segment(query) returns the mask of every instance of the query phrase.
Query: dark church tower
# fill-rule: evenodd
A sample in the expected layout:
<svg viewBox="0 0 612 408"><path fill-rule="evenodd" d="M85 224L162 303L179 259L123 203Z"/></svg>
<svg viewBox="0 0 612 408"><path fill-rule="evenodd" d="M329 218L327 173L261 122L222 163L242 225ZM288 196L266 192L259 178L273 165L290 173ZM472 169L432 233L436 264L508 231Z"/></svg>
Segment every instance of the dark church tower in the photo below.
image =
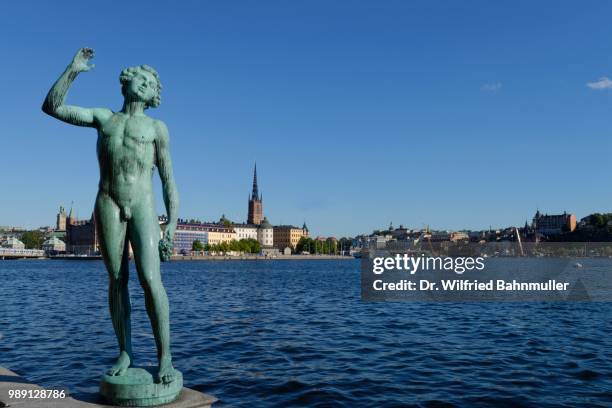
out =
<svg viewBox="0 0 612 408"><path fill-rule="evenodd" d="M263 215L262 198L258 190L257 177L256 165L255 163L252 192L249 199L248 204L248 218L247 223L252 224L259 225L263 219Z"/></svg>

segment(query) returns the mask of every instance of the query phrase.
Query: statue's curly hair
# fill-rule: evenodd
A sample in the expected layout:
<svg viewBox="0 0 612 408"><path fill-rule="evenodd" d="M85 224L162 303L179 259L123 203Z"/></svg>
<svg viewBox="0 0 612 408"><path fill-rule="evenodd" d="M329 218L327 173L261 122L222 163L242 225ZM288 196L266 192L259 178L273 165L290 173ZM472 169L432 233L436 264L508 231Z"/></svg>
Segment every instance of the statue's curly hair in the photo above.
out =
<svg viewBox="0 0 612 408"><path fill-rule="evenodd" d="M149 73L153 75L156 80L157 84L156 91L156 95L149 101L147 101L146 106L155 108L159 106L161 102L161 93L162 85L160 80L159 75L155 69L147 65L136 66L127 68L121 71L120 75L119 80L122 86L122 93L125 98L126 91L126 87L130 80L140 71L144 71Z"/></svg>

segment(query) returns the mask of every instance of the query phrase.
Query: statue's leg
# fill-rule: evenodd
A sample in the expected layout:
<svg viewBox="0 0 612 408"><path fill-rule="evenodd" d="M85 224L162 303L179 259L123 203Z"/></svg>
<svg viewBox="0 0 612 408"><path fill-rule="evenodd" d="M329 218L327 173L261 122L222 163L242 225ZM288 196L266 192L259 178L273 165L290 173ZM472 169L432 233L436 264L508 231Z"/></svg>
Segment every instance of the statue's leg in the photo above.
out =
<svg viewBox="0 0 612 408"><path fill-rule="evenodd" d="M139 205L132 207L132 218L128 228L128 234L132 243L139 280L144 291L146 307L151 323L156 343L159 363L158 380L167 383L173 381L175 377L174 369L172 365L170 350L169 308L167 295L162 283L160 273L160 257L159 253L160 227L153 203L153 197L143 199Z"/></svg>
<svg viewBox="0 0 612 408"><path fill-rule="evenodd" d="M132 356L130 310L130 302L128 289L129 267L129 258L128 241L126 237L126 222L120 219L119 207L109 196L99 193L96 203L96 222L102 255L109 275L109 305L112 322L119 345L120 353L116 362L108 371L108 375L123 375L131 363Z"/></svg>

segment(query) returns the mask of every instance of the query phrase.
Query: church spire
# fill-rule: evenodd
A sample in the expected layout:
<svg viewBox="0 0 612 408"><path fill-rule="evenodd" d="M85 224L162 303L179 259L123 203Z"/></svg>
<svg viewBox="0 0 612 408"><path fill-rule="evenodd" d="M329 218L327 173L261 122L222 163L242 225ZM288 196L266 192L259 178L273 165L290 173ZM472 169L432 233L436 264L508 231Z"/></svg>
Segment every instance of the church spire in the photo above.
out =
<svg viewBox="0 0 612 408"><path fill-rule="evenodd" d="M259 200L259 193L257 181L257 172L256 163L255 163L253 180L253 184L251 198L253 200Z"/></svg>
<svg viewBox="0 0 612 408"><path fill-rule="evenodd" d="M255 164L253 176L253 182L252 191L250 195L248 206L248 214L247 223L257 225L261 224L263 217L262 196L258 188L257 177L257 173L256 162Z"/></svg>

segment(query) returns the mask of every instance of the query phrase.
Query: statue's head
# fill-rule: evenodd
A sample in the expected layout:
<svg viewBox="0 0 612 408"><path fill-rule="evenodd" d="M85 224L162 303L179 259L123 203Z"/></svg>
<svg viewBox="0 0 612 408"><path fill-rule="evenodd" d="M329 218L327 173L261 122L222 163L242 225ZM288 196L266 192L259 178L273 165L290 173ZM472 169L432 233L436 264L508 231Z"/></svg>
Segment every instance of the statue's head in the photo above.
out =
<svg viewBox="0 0 612 408"><path fill-rule="evenodd" d="M146 107L158 107L162 101L160 95L162 87L157 71L148 65L139 65L141 66L130 67L123 70L120 75L120 82L122 86L122 93L125 99L138 100L145 102Z"/></svg>

